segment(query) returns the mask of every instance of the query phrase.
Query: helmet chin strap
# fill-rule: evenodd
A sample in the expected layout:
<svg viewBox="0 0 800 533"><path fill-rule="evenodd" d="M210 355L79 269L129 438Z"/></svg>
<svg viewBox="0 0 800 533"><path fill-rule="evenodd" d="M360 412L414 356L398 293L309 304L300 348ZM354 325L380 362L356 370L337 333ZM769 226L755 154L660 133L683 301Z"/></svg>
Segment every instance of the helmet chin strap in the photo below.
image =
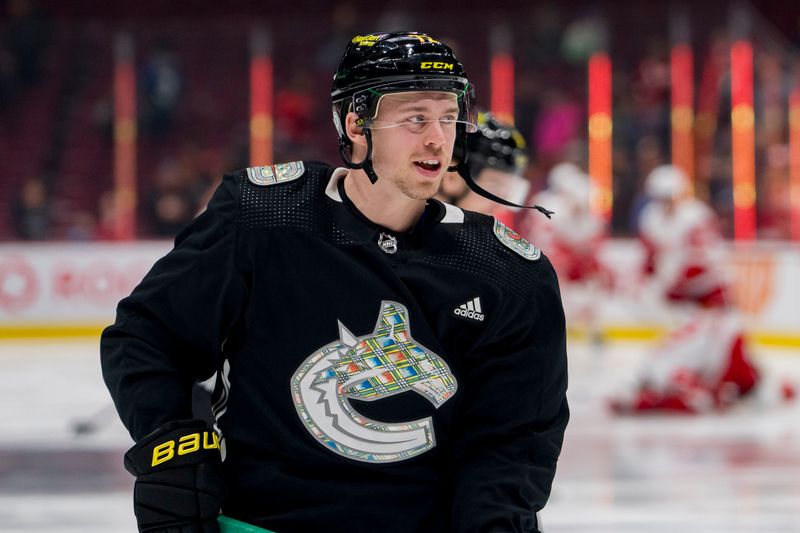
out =
<svg viewBox="0 0 800 533"><path fill-rule="evenodd" d="M371 183L376 184L378 177L374 170L371 157L373 144L372 145L371 132L367 127L362 130L365 137L367 146L367 151L363 160L358 163L353 162L351 156L346 152L350 146L350 142L344 136L339 139L339 152L343 161L348 168L363 170L367 175Z"/></svg>
<svg viewBox="0 0 800 533"><path fill-rule="evenodd" d="M453 167L448 167L448 171L452 172L457 171L472 191L481 196L500 204L515 208L534 209L542 213L550 220L554 212L538 205L520 205L504 199L484 189L478 185L472 176L467 164L469 156L468 152L466 148L467 144L467 132L461 131L460 145L464 147L463 156L457 165Z"/></svg>
<svg viewBox="0 0 800 533"><path fill-rule="evenodd" d="M511 207L529 209L534 209L545 215L549 220L555 212L538 205L520 205L509 201L497 196L481 187L476 183L471 174L465 161L461 161L455 168L451 167L447 170L455 170L460 174L467 184L469 188L477 194L497 203Z"/></svg>

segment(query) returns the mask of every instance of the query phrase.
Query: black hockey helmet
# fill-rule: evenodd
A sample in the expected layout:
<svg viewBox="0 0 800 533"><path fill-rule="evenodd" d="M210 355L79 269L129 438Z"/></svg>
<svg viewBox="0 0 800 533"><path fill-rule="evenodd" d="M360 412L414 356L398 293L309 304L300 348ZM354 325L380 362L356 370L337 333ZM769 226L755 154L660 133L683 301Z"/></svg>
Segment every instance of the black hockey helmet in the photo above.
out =
<svg viewBox="0 0 800 533"><path fill-rule="evenodd" d="M420 91L450 92L456 95L459 107L456 142L453 155L458 164L450 169L459 173L474 192L504 205L537 209L549 217L553 213L539 206L521 206L496 196L477 185L471 175L467 162L470 154L463 149L467 142L467 135L476 131L475 91L468 79L462 65L450 47L423 33L411 32L380 32L355 36L348 44L334 76L331 94L333 106L333 120L339 136L339 151L346 166L364 171L374 184L378 179L371 162L372 146L370 123L376 117L381 97L387 94ZM350 154L351 142L345 131L345 116L352 111L358 115L357 124L362 127L368 148L364 160L358 163L353 162Z"/></svg>
<svg viewBox="0 0 800 533"><path fill-rule="evenodd" d="M383 95L401 92L424 91L451 92L457 96L459 111L457 138L463 137L469 131L475 131L474 89L469 81L459 60L448 46L423 33L411 32L390 32L358 35L349 42L334 76L331 94L333 105L333 118L339 137L339 150L346 165L352 168L362 168L374 183L377 179L371 164L371 148L370 121L376 117L380 100ZM348 153L352 144L344 129L346 114L352 111L358 115L358 123L364 130L367 142L367 154L363 162L354 163Z"/></svg>
<svg viewBox="0 0 800 533"><path fill-rule="evenodd" d="M468 135L466 143L468 154L467 164L472 176L477 178L484 168L491 168L517 175L522 175L528 163L528 153L525 141L521 133L513 126L501 121L490 112L478 112L477 131Z"/></svg>

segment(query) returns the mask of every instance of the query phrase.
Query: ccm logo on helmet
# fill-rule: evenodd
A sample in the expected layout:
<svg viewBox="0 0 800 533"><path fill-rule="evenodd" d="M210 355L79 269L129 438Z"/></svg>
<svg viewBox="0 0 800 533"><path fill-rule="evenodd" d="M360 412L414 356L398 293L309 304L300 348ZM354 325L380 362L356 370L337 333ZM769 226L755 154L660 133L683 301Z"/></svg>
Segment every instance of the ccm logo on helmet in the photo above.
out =
<svg viewBox="0 0 800 533"><path fill-rule="evenodd" d="M467 310L457 306L454 310L454 313L459 316L472 319L479 321L484 321L484 314L480 313L473 310Z"/></svg>
<svg viewBox="0 0 800 533"><path fill-rule="evenodd" d="M455 69L453 63L437 62L421 62L420 66L422 70L423 69L451 70Z"/></svg>

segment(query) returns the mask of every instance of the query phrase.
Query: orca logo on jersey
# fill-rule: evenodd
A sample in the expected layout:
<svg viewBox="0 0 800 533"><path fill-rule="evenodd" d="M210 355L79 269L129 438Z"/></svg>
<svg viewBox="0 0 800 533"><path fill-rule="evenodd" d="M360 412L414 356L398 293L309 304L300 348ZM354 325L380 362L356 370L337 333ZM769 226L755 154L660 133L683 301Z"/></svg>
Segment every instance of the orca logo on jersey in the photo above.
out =
<svg viewBox="0 0 800 533"><path fill-rule="evenodd" d="M313 437L328 450L354 460L379 463L403 461L432 449L436 444L431 417L400 423L388 423L369 419L356 412L348 399L375 401L410 390L417 392L438 408L454 395L457 389L456 379L443 359L412 338L407 310L402 304L383 300L375 329L368 335L356 337L339 321L340 338L326 345L307 358L290 380L293 400L300 418Z"/></svg>

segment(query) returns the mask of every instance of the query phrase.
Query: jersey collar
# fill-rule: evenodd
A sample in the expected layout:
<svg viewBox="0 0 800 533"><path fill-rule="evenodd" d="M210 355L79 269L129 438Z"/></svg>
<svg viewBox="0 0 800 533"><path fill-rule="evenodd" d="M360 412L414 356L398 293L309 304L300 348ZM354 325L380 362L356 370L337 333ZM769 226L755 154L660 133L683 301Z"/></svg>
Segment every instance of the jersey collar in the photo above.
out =
<svg viewBox="0 0 800 533"><path fill-rule="evenodd" d="M464 213L460 208L432 199L427 204L425 210L416 225L408 232L395 232L374 223L361 213L347 196L344 187L344 178L348 172L347 168L339 167L334 170L326 186L325 193L332 203L336 221L342 230L358 241L377 241L381 233L393 236L398 240L398 253L402 256L410 254L429 253L441 245L458 230L464 219Z"/></svg>

